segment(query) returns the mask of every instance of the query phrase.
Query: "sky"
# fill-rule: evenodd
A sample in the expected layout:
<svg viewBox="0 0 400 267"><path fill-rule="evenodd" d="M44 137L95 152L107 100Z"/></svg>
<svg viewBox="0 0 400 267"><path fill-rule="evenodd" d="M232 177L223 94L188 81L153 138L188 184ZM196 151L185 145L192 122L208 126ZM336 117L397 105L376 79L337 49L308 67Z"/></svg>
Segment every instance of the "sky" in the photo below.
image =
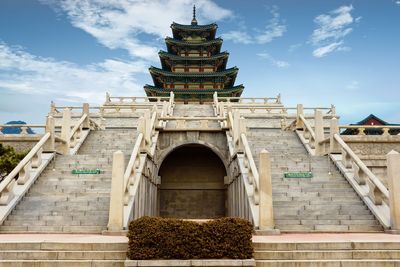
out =
<svg viewBox="0 0 400 267"><path fill-rule="evenodd" d="M199 24L218 23L217 35L225 39L221 50L230 52L228 67L238 66L239 72L236 83L245 85L243 97L273 97L280 93L285 106L295 107L298 102L307 107L324 107L335 104L341 123L355 123L372 113L389 122L400 124L400 0L246 0L24 0L0 0L0 123L15 120L23 120L29 123L44 123L52 100L59 105L81 105L84 101L94 105L104 103L106 91L115 96L145 96L143 85L153 83L147 69L151 66L161 67L157 52L166 49L164 38L172 35L170 27L172 21L183 24L190 24L193 4L197 6L197 19Z"/></svg>

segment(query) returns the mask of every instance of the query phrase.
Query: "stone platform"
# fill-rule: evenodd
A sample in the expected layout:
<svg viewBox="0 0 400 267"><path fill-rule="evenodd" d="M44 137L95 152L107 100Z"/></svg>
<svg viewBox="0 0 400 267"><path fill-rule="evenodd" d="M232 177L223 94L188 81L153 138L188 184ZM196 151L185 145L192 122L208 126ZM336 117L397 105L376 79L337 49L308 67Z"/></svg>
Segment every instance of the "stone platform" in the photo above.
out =
<svg viewBox="0 0 400 267"><path fill-rule="evenodd" d="M380 266L400 267L400 235L394 235L382 233L315 233L313 234L285 234L270 236L253 236L255 251L254 256L257 266ZM1 234L0 239L0 266L36 266L40 267L47 266L80 266L89 267L124 266L128 239L124 236L110 236L86 234ZM150 266L142 262L139 266Z"/></svg>

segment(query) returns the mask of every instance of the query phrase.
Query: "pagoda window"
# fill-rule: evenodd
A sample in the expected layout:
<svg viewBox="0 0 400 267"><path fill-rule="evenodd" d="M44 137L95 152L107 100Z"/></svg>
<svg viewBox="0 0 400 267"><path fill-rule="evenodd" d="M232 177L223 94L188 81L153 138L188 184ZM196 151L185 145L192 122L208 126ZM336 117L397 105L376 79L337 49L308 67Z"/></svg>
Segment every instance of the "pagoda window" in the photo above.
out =
<svg viewBox="0 0 400 267"><path fill-rule="evenodd" d="M188 52L188 56L191 57L198 57L200 54L201 53L197 50L191 50Z"/></svg>
<svg viewBox="0 0 400 267"><path fill-rule="evenodd" d="M213 89L214 88L214 84L212 83L204 83L203 86L204 89Z"/></svg>
<svg viewBox="0 0 400 267"><path fill-rule="evenodd" d="M198 89L199 88L199 84L189 84L188 87L188 89Z"/></svg>
<svg viewBox="0 0 400 267"><path fill-rule="evenodd" d="M184 65L178 64L180 65L175 65L173 69L174 72L184 72L185 70L185 69Z"/></svg>
<svg viewBox="0 0 400 267"><path fill-rule="evenodd" d="M180 84L176 83L174 86L175 89L184 89L185 87L186 86L182 83L178 83Z"/></svg>

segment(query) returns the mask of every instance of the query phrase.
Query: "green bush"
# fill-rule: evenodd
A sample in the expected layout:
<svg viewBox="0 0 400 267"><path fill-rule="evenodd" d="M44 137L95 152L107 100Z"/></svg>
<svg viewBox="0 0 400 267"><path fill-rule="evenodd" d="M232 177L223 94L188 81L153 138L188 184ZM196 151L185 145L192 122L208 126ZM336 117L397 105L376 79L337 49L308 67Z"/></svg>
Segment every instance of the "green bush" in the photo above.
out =
<svg viewBox="0 0 400 267"><path fill-rule="evenodd" d="M12 147L8 146L3 146L0 142L0 181L4 179L18 164L26 155L28 153L17 153Z"/></svg>
<svg viewBox="0 0 400 267"><path fill-rule="evenodd" d="M129 241L129 246L127 255L129 259L136 260L159 259L220 259L224 258L233 259L245 259L252 258L253 250L251 238L252 238L253 228L252 224L246 220L238 218L224 218L212 220L203 223L199 223L191 221L185 221L177 219L169 219L154 217L144 217L130 222L128 235Z"/></svg>

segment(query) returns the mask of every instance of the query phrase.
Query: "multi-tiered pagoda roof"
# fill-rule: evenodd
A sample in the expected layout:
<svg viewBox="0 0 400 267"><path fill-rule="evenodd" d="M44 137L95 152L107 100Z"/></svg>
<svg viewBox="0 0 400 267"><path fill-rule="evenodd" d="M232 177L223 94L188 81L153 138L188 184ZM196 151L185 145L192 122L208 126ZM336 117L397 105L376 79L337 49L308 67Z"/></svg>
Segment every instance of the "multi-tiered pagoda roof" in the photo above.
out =
<svg viewBox="0 0 400 267"><path fill-rule="evenodd" d="M223 40L216 37L217 24L198 25L195 14L195 6L191 25L184 25L176 23L172 23L171 27L173 36L165 39L167 51L160 51L159 54L162 69L152 66L149 70L155 85L145 85L145 91L148 96L168 96L171 91L175 93L175 100L184 102L195 101L203 102L212 100L212 94L217 91L219 96L225 96L236 97L240 96L244 88L243 85L234 86L238 71L238 67L226 68L229 55L229 52L221 52L221 48Z"/></svg>

